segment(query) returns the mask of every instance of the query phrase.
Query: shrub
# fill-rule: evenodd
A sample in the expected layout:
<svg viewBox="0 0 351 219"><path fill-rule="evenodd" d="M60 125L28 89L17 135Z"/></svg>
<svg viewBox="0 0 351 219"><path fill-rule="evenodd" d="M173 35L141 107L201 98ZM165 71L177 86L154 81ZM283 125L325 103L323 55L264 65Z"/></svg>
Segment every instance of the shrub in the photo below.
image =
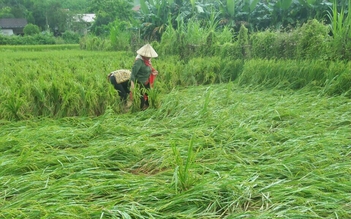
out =
<svg viewBox="0 0 351 219"><path fill-rule="evenodd" d="M242 53L244 58L246 58L246 59L251 57L250 47L249 43L248 30L243 24L240 28L238 36L238 42L239 44L242 48Z"/></svg>
<svg viewBox="0 0 351 219"><path fill-rule="evenodd" d="M280 33L278 32L274 32L267 30L266 31L253 33L250 37L251 45L251 50L252 54L251 54L253 58L264 58L262 59L269 58L275 58L276 56L275 52L273 52L277 49L272 47L274 46L277 39L277 38Z"/></svg>
<svg viewBox="0 0 351 219"><path fill-rule="evenodd" d="M318 22L318 21L314 19L309 21L300 28L296 30L298 35L297 48L297 55L299 59L327 59L328 57L330 36L328 34L329 30L327 26L322 23Z"/></svg>
<svg viewBox="0 0 351 219"><path fill-rule="evenodd" d="M111 45L115 50L119 50L128 51L130 48L131 39L132 33L131 24L128 22L117 19L114 22L109 25L110 27L110 39Z"/></svg>
<svg viewBox="0 0 351 219"><path fill-rule="evenodd" d="M92 35L87 35L82 38L81 38L79 42L81 50L82 49L93 51L102 51L107 50L105 51L113 50L111 44L110 40L102 38Z"/></svg>
<svg viewBox="0 0 351 219"><path fill-rule="evenodd" d="M72 31L66 30L68 31L66 31L62 34L62 38L66 44L75 44L79 43L80 37L80 35L79 34Z"/></svg>
<svg viewBox="0 0 351 219"><path fill-rule="evenodd" d="M23 30L25 35L27 36L31 35L35 35L40 33L40 30L38 26L30 23L26 25Z"/></svg>

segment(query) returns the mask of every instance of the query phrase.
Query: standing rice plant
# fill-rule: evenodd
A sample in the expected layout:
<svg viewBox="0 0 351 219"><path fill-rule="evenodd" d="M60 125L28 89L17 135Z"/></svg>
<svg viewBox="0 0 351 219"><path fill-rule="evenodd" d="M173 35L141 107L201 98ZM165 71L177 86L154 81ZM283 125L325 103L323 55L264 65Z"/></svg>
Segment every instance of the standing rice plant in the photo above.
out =
<svg viewBox="0 0 351 219"><path fill-rule="evenodd" d="M23 111L24 99L21 94L20 91L17 91L14 95L10 94L12 95L5 96L5 94L0 96L2 97L4 101L2 102L0 106L1 106L2 116L0 116L0 118L3 118L9 120L17 120L17 121L25 118L25 116L22 111Z"/></svg>
<svg viewBox="0 0 351 219"><path fill-rule="evenodd" d="M140 111L141 99L140 101L141 95L141 93L142 89L138 83L135 83L134 85L134 89L132 90L131 91L132 98L133 102L131 108L131 112L136 112Z"/></svg>
<svg viewBox="0 0 351 219"><path fill-rule="evenodd" d="M147 92L148 96L149 104L150 107L155 109L159 108L160 104L159 90L157 86L157 84L155 88L150 88Z"/></svg>
<svg viewBox="0 0 351 219"><path fill-rule="evenodd" d="M216 45L215 48L215 55L220 57L224 59L226 58L231 59L235 59L235 60L239 59L243 59L242 47L237 40L232 43L225 43L222 45Z"/></svg>
<svg viewBox="0 0 351 219"><path fill-rule="evenodd" d="M179 57L175 56L168 56L168 59L164 60L159 60L157 63L157 68L159 72L160 72L158 76L157 76L159 84L158 87L163 87L165 92L173 89L175 87L181 85L181 81L182 81L181 77L181 73L183 70L185 64L184 61L179 60ZM169 59L174 61L170 62L166 61Z"/></svg>
<svg viewBox="0 0 351 219"><path fill-rule="evenodd" d="M192 168L193 168L196 156L196 154L193 150L194 138L193 136L190 140L189 145L187 151L187 155L185 161L182 157L180 152L175 143L172 144L172 150L175 157L175 167L173 176L173 180L172 180L175 187L175 191L176 193L181 192L183 192L189 189L194 183L196 179L193 172L192 173Z"/></svg>
<svg viewBox="0 0 351 219"><path fill-rule="evenodd" d="M206 117L209 116L209 112L208 110L211 99L211 87L208 87L208 89L206 89L205 96L203 99L204 99L203 102L204 100L203 106L201 110L201 112L202 116Z"/></svg>
<svg viewBox="0 0 351 219"><path fill-rule="evenodd" d="M221 73L221 64L222 60L218 57L205 57L201 58L194 58L192 59L186 64L181 76L182 84L186 85L186 86L194 84L211 84L219 81L219 76Z"/></svg>
<svg viewBox="0 0 351 219"><path fill-rule="evenodd" d="M324 61L320 60L316 60L312 62L308 61L296 60L285 61L277 60L249 60L251 61L246 61L244 67L242 75L239 76L238 81L239 85L250 85L266 87L270 88L275 87L295 89L300 89L308 85L312 85L317 87L321 86L325 83L326 79L326 74L324 73L328 71L328 64Z"/></svg>
<svg viewBox="0 0 351 219"><path fill-rule="evenodd" d="M218 82L220 83L224 82L225 83L230 81L234 81L242 74L245 62L244 61L244 60L239 58L234 60L230 57L226 57L221 59L221 66L220 68L221 70L218 75Z"/></svg>
<svg viewBox="0 0 351 219"><path fill-rule="evenodd" d="M344 95L348 97L351 97L351 71L350 73L351 64L350 62L346 63L340 61L335 63L330 64L328 70L327 69L326 74L327 80L326 78L325 83L321 90L322 95L323 94L332 95Z"/></svg>
<svg viewBox="0 0 351 219"><path fill-rule="evenodd" d="M59 82L54 80L50 85L47 90L46 97L46 101L51 113L50 116L57 117L61 117L70 114L67 114L67 110L65 109L67 104L66 101L67 101L65 97L72 91L68 90L64 91L63 83L59 83Z"/></svg>

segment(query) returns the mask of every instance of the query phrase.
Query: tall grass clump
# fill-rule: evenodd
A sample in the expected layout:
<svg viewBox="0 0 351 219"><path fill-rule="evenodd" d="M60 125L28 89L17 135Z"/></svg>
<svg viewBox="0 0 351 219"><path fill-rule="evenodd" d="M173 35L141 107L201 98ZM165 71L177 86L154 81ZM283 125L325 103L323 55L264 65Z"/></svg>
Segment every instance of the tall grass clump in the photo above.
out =
<svg viewBox="0 0 351 219"><path fill-rule="evenodd" d="M331 49L334 59L350 59L351 55L349 48L351 44L350 40L351 34L351 17L350 13L351 7L351 1L348 0L348 8L346 9L342 7L339 13L338 8L338 2L333 0L333 5L327 15L329 19L330 23L330 28L333 38L331 45Z"/></svg>
<svg viewBox="0 0 351 219"><path fill-rule="evenodd" d="M330 63L329 67L326 72L327 79L326 80L324 85L321 89L323 94L334 95L344 95L350 98L351 98L351 74L350 70L351 64L350 62L346 63L339 61L334 62Z"/></svg>
<svg viewBox="0 0 351 219"><path fill-rule="evenodd" d="M183 60L188 60L194 57L212 56L215 55L215 48L226 43L229 43L233 41L233 34L231 29L227 27L220 29L218 27L218 23L215 16L212 16L210 20L206 24L202 23L195 19L191 19L186 24L183 20L179 20L177 24L177 28L174 28L171 24L167 26L166 30L162 36L160 44L163 46L158 47L160 54L164 56L169 55L177 55ZM176 44L173 42L177 42Z"/></svg>
<svg viewBox="0 0 351 219"><path fill-rule="evenodd" d="M175 167L174 171L173 180L172 178L175 187L175 191L176 193L185 191L189 189L190 189L190 187L194 185L196 178L194 175L195 174L192 169L194 165L196 156L196 152L194 152L194 147L193 149L194 142L194 138L193 136L190 140L186 155L186 158L183 158L179 149L177 148L176 143L172 143L172 150L175 158L174 159Z"/></svg>

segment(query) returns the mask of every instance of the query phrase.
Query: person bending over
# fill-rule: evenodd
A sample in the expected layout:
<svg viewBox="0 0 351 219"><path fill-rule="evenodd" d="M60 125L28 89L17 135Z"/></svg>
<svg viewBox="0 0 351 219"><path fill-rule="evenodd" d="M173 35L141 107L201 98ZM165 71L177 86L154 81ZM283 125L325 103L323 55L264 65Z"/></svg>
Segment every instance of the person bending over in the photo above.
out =
<svg viewBox="0 0 351 219"><path fill-rule="evenodd" d="M122 69L111 72L108 76L108 79L109 81L114 87L117 91L121 100L124 105L130 104L130 103L127 98L128 98L130 91L129 87L129 83L131 75L131 71L126 69Z"/></svg>

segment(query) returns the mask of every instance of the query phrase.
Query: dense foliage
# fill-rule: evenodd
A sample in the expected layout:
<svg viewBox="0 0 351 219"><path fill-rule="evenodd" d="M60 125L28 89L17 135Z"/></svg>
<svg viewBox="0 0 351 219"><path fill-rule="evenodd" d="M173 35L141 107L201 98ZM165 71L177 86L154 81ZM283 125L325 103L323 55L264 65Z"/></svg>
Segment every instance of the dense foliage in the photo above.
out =
<svg viewBox="0 0 351 219"><path fill-rule="evenodd" d="M0 18L10 17L27 18L28 21L38 26L43 30L50 30L56 34L60 34L70 29L71 24L66 22L78 14L91 13L95 13L97 16L92 29L93 33L100 35L104 35L108 32L107 25L117 19L127 21L140 28L143 36L147 39L156 39L160 40L160 37L168 25L172 25L175 29L179 20L187 21L191 18L197 19L201 22L206 22L210 17L214 15L221 26L226 26L238 30L243 23L251 30L264 30L267 28L294 27L307 21L314 18L320 21L326 20L326 16L332 5L332 1L324 0L285 0L287 1L275 0L268 1L262 0L210 0L200 1L178 0L142 0L138 1L122 0L115 1L107 0L81 0L77 1L41 0L30 0L32 1L21 0L13 1L5 0L0 1ZM347 0L334 3L337 9L348 7L349 2ZM133 13L132 7L140 3L140 9L138 15ZM134 23L135 19L140 20L139 24ZM346 9L343 13L349 13Z"/></svg>
<svg viewBox="0 0 351 219"><path fill-rule="evenodd" d="M165 1L153 0L141 0L139 13L132 12L133 3L123 0L117 1L97 0L86 2L81 2L83 6L78 8L65 2L58 2L54 0L22 2L18 0L16 4L10 1L1 1L3 8L2 17L10 17L9 12L14 18L17 6L22 10L15 15L27 17L33 14L30 8L40 9L45 16L36 16L38 26L42 29L50 27L53 36L60 35L59 39L49 41L56 43L80 43L82 49L95 50L113 50L134 51L146 41L162 43L160 49L174 55L178 55L185 59L192 56L212 55L212 51L219 51L219 47L234 48L235 51L225 51L237 57L250 58L316 59L333 60L341 59L349 60L351 56L350 48L351 42L351 18L348 14L351 8L350 0L329 2L325 0L255 1L198 1L169 0ZM90 28L92 35L86 35L82 38L78 28L67 22L67 17L72 16L83 9L89 12L96 13L97 17ZM0 44L35 44L48 43L48 41L27 39L23 39L0 36ZM64 10L63 6L75 8L76 11ZM241 37L246 27L248 37ZM40 17L45 18L45 24L40 21ZM54 13L66 13L59 16Z"/></svg>
<svg viewBox="0 0 351 219"><path fill-rule="evenodd" d="M140 30L133 19L128 20L129 12L122 18L99 12L94 31L101 36L87 35L80 39L78 34L59 26L62 35L59 39L51 33L6 37L0 36L0 44L52 44L81 41L79 45L0 46L0 182L0 218L254 218L351 218L350 144L351 52L350 32L351 18L346 11L351 11L350 1L340 1L327 11L323 10L331 4L321 0L248 1L141 1L141 10L138 18L142 23ZM159 54L152 64L159 72L154 89L149 92L151 107L140 112L135 101L128 114L123 111L116 92L106 79L107 74L115 69L131 68L137 48L143 44L145 39L150 41ZM46 13L58 9L59 4L72 7L79 11L84 9L85 0L73 1L16 1L0 0L0 16L14 16L15 10L7 6L15 3L46 6L45 25L55 21ZM113 9L112 2L128 5L125 1L92 0L100 9L108 5L104 10ZM41 21L40 16L25 14ZM325 12L328 18L327 22L323 22ZM300 24L291 17L299 17Z"/></svg>

